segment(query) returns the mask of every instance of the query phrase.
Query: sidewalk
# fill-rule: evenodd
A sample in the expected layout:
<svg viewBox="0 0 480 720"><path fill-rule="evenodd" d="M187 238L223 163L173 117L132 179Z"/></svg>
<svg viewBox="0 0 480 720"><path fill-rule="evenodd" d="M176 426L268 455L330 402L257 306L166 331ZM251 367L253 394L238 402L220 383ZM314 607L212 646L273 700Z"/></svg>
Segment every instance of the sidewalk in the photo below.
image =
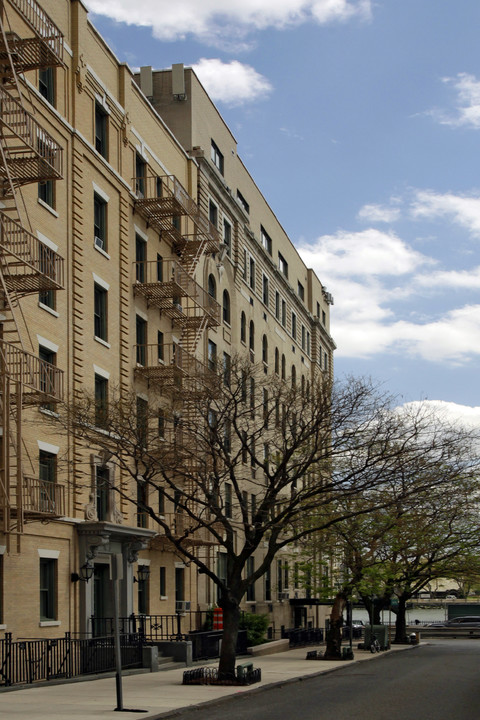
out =
<svg viewBox="0 0 480 720"><path fill-rule="evenodd" d="M226 686L182 686L184 668L158 672L127 675L123 677L123 704L125 709L140 709L148 712L129 712L123 716L133 720L151 720L158 715L190 706L212 701L231 695L247 692L272 684L288 682L303 677L326 673L348 664L382 658L386 653L374 654L354 649L354 661L331 661L305 660L307 651L314 648L298 648L286 652L256 657L253 666L262 670L262 682L244 687ZM116 686L114 677L53 685L32 686L25 689L0 693L0 719L5 720L85 720L105 720L110 718L118 720L123 715L116 712ZM400 646L387 652L393 652L413 646Z"/></svg>

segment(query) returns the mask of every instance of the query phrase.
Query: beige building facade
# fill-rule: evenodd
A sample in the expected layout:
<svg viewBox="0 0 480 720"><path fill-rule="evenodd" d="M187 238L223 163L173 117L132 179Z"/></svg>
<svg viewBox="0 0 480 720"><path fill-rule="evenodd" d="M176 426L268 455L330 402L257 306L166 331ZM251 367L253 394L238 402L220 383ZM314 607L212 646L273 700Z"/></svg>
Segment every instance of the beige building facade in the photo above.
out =
<svg viewBox="0 0 480 720"><path fill-rule="evenodd" d="M237 154L236 141L191 69L179 65L159 73L143 67L138 77L116 58L90 22L85 5L77 0L6 0L2 3L1 206L1 420L0 628L18 637L55 637L67 632L93 632L92 618L110 618L113 613L109 579L114 565L122 568L120 614L172 615L180 608L207 610L216 600L215 588L163 543L154 541L159 529L121 496L129 491L128 478L94 447L86 447L72 430L54 422L62 404L86 391L103 403L113 391L137 394L139 408L148 401L156 380L180 363L194 372L194 360L245 354L265 366L265 373L295 374L299 383L310 383L317 373L332 373L334 345L329 326L330 296L314 273L306 267ZM244 607L268 613L273 627L320 622L315 606L300 602L305 593L286 570L288 562L280 557ZM205 538L197 550L218 564L218 548ZM84 564L93 565L95 577L88 583L76 578ZM141 566L150 570L149 579L137 582Z"/></svg>

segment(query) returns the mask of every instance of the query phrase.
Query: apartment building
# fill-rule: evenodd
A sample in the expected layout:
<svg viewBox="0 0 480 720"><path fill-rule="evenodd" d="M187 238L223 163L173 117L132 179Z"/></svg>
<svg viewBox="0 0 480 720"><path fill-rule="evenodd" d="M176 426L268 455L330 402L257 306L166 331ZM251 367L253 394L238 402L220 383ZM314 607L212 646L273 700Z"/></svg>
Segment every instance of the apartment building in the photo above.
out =
<svg viewBox="0 0 480 720"><path fill-rule="evenodd" d="M194 375L195 361L243 353L266 369L308 383L318 372L331 373L334 347L329 328L330 295L303 262L238 156L235 140L193 72L179 65L159 73L143 67L139 78L117 59L90 22L85 6L78 0L6 0L2 3L0 49L2 60L0 254L1 339L0 576L0 628L18 637L56 637L67 631L92 632L91 618L112 617L111 570L121 568L120 614L173 614L188 602L192 609L206 609L215 602L215 589L164 542L159 542L158 528L124 498L131 490L126 474L94 447L86 447L73 428L55 422L62 404L89 392L101 406L112 392L136 393L139 413L154 387L175 365ZM289 626L314 621L302 588L295 589L284 558L277 559L261 586L253 588L244 606L269 614L275 623ZM219 563L218 549L206 533L196 544L211 563ZM94 573L90 583L80 579L86 571Z"/></svg>

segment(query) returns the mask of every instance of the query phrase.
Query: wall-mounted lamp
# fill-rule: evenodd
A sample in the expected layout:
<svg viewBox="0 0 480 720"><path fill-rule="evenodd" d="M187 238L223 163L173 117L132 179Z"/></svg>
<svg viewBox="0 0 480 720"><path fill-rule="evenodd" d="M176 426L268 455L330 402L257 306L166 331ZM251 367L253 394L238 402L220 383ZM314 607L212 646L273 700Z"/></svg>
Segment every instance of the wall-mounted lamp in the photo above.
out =
<svg viewBox="0 0 480 720"><path fill-rule="evenodd" d="M147 581L150 575L150 567L147 565L138 565L137 573L137 577L134 577L133 580L134 584L136 581L137 583Z"/></svg>
<svg viewBox="0 0 480 720"><path fill-rule="evenodd" d="M71 573L71 582L83 581L88 582L92 577L94 573L94 566L87 561L84 565L80 566L79 573Z"/></svg>

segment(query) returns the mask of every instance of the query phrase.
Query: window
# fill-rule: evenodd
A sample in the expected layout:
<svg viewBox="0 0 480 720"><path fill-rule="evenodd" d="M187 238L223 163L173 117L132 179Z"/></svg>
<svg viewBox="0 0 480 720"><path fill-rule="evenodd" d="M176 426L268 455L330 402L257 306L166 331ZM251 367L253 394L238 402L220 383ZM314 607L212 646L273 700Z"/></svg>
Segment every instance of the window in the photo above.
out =
<svg viewBox="0 0 480 720"><path fill-rule="evenodd" d="M56 619L56 560L51 558L40 558L39 578L40 600L40 621L50 621Z"/></svg>
<svg viewBox="0 0 480 720"><path fill-rule="evenodd" d="M216 370L217 358L217 347L216 343L211 340L208 340L208 366L209 370L214 371Z"/></svg>
<svg viewBox="0 0 480 720"><path fill-rule="evenodd" d="M211 159L214 164L223 176L224 173L224 156L220 151L218 147L212 139L211 144Z"/></svg>
<svg viewBox="0 0 480 720"><path fill-rule="evenodd" d="M255 378L251 377L250 380L250 403L251 417L254 418L255 414Z"/></svg>
<svg viewBox="0 0 480 720"><path fill-rule="evenodd" d="M166 567L161 565L159 569L160 571L159 581L160 585L160 597L164 598L165 597L167 596L166 577Z"/></svg>
<svg viewBox="0 0 480 720"><path fill-rule="evenodd" d="M271 568L270 566L266 569L264 577L265 583L265 601L271 601Z"/></svg>
<svg viewBox="0 0 480 720"><path fill-rule="evenodd" d="M55 271L56 267L55 262L55 252L41 242L39 245L39 271L51 277L55 277ZM55 309L56 301L56 292L51 288L50 290L44 290L39 292L39 302L51 309Z"/></svg>
<svg viewBox="0 0 480 720"><path fill-rule="evenodd" d="M297 326L297 319L296 315L293 311L291 314L291 334L293 339L296 340Z"/></svg>
<svg viewBox="0 0 480 720"><path fill-rule="evenodd" d="M288 278L288 264L284 257L279 252L278 254L278 266L281 273L287 278Z"/></svg>
<svg viewBox="0 0 480 720"><path fill-rule="evenodd" d="M224 219L223 224L224 233L223 234L223 241L225 244L227 249L226 251L228 256L231 257L231 250L232 250L231 246L232 240L231 236L232 232L232 226L228 221Z"/></svg>
<svg viewBox="0 0 480 720"><path fill-rule="evenodd" d="M39 350L40 367L39 368L39 381L40 391L48 395L52 395L56 394L55 372L54 367L56 364L56 352L51 349L40 345ZM46 409L54 409L48 404L41 406Z"/></svg>
<svg viewBox="0 0 480 720"><path fill-rule="evenodd" d="M164 333L161 331L157 331L157 358L160 363L164 361Z"/></svg>
<svg viewBox="0 0 480 720"><path fill-rule="evenodd" d="M138 609L138 613L145 615L149 612L148 603L148 592L149 582L148 578L146 579L141 579L137 578L137 586L138 590L137 595ZM140 570L140 564L139 567Z"/></svg>
<svg viewBox="0 0 480 720"><path fill-rule="evenodd" d="M268 390L264 387L262 393L263 399L262 397L263 413L263 423L265 428L268 428L269 412L269 397Z"/></svg>
<svg viewBox="0 0 480 720"><path fill-rule="evenodd" d="M268 307L269 301L269 280L267 276L263 274L262 289L262 300L264 304Z"/></svg>
<svg viewBox="0 0 480 720"><path fill-rule="evenodd" d="M137 484L137 495L136 499L137 517L137 527L146 528L147 526L147 510L148 500L147 487L145 483L138 481Z"/></svg>
<svg viewBox="0 0 480 720"><path fill-rule="evenodd" d="M140 236L137 233L135 239L136 277L136 281L140 283L145 283L147 278L146 277L146 268L147 248L147 244L145 240Z"/></svg>
<svg viewBox="0 0 480 720"><path fill-rule="evenodd" d="M217 557L217 575L221 583L226 585L227 581L227 571L228 557L227 553L223 552L218 552ZM218 599L220 599L220 588L217 586Z"/></svg>
<svg viewBox="0 0 480 720"><path fill-rule="evenodd" d="M147 321L137 314L136 319L136 363L145 367L147 358Z"/></svg>
<svg viewBox="0 0 480 720"><path fill-rule="evenodd" d="M96 505L97 521L108 521L110 484L109 477L109 471L107 467L97 465L95 468L95 483Z"/></svg>
<svg viewBox="0 0 480 720"><path fill-rule="evenodd" d="M225 289L223 292L223 319L224 323L230 325L230 297L228 291Z"/></svg>
<svg viewBox="0 0 480 720"><path fill-rule="evenodd" d="M281 379L284 380L286 379L286 359L284 354L282 354L281 363Z"/></svg>
<svg viewBox="0 0 480 720"><path fill-rule="evenodd" d="M208 279L208 285L207 287L208 291L208 295L209 295L214 299L216 299L216 282L215 278L213 274L209 274Z"/></svg>
<svg viewBox="0 0 480 720"><path fill-rule="evenodd" d="M247 587L246 594L246 601L255 601L255 582L251 582ZM254 557L248 557L246 564L246 570L247 578L254 574Z"/></svg>
<svg viewBox="0 0 480 720"><path fill-rule="evenodd" d="M94 241L95 247L105 250L107 245L106 241L107 215L107 205L106 201L94 192Z"/></svg>
<svg viewBox="0 0 480 720"><path fill-rule="evenodd" d="M280 295L278 291L276 291L275 294L275 316L277 320L280 320L281 316L281 312L280 310L281 306L280 299Z"/></svg>
<svg viewBox="0 0 480 720"><path fill-rule="evenodd" d="M94 287L94 333L95 337L105 341L107 341L107 290L95 282Z"/></svg>
<svg viewBox="0 0 480 720"><path fill-rule="evenodd" d="M218 209L214 202L211 199L209 202L209 219L212 224L216 227L217 227L218 219Z"/></svg>
<svg viewBox="0 0 480 720"><path fill-rule="evenodd" d="M229 483L225 483L225 504L224 509L226 518L232 518L232 485Z"/></svg>
<svg viewBox="0 0 480 720"><path fill-rule="evenodd" d="M157 278L157 282L163 282L163 258L158 252L157 255L156 268Z"/></svg>
<svg viewBox="0 0 480 720"><path fill-rule="evenodd" d="M272 241L270 237L263 227L262 225L261 228L261 243L265 250L271 255L272 255Z"/></svg>
<svg viewBox="0 0 480 720"><path fill-rule="evenodd" d="M326 314L324 310L322 310L322 323L325 327L326 323Z"/></svg>
<svg viewBox="0 0 480 720"><path fill-rule="evenodd" d="M304 290L304 286L298 281L297 292L299 297L303 302L304 300L305 293Z"/></svg>
<svg viewBox="0 0 480 720"><path fill-rule="evenodd" d="M249 263L249 283L250 287L254 292L255 288L255 272L256 274L255 266L255 262L254 258L250 256Z"/></svg>
<svg viewBox="0 0 480 720"><path fill-rule="evenodd" d="M95 148L104 158L108 159L107 133L108 121L108 115L99 103L95 103Z"/></svg>
<svg viewBox="0 0 480 720"><path fill-rule="evenodd" d="M310 356L311 350L311 336L309 331L307 331L306 336L306 351L308 356Z"/></svg>
<svg viewBox="0 0 480 720"><path fill-rule="evenodd" d="M146 162L137 152L135 160L135 190L136 194L139 198L143 198L145 196L146 172Z"/></svg>
<svg viewBox="0 0 480 720"><path fill-rule="evenodd" d="M231 375L231 358L228 353L224 352L223 355L223 382L226 387L230 387Z"/></svg>
<svg viewBox="0 0 480 720"><path fill-rule="evenodd" d="M267 336L264 334L262 338L262 362L266 364L268 364L268 343Z"/></svg>
<svg viewBox="0 0 480 720"><path fill-rule="evenodd" d="M55 499L56 495L55 490L57 467L57 458L55 454L45 451L40 450L39 455L39 475L40 487L38 500L34 501L38 504L38 511L45 513L51 513L55 512Z"/></svg>
<svg viewBox="0 0 480 720"><path fill-rule="evenodd" d="M38 183L38 199L53 209L55 206L55 199L54 194L55 186L53 180L46 180Z"/></svg>
<svg viewBox="0 0 480 720"><path fill-rule="evenodd" d="M98 427L102 427L106 424L108 408L108 379L98 374L95 374L95 425Z"/></svg>
<svg viewBox="0 0 480 720"><path fill-rule="evenodd" d="M251 320L249 326L249 348L251 352L254 352L255 346L255 329L253 320Z"/></svg>
<svg viewBox="0 0 480 720"><path fill-rule="evenodd" d="M39 92L51 105L55 106L55 81L54 68L50 67L43 69L39 70Z"/></svg>
<svg viewBox="0 0 480 720"><path fill-rule="evenodd" d="M282 299L281 302L281 323L283 327L286 327L286 301Z"/></svg>
<svg viewBox="0 0 480 720"><path fill-rule="evenodd" d="M247 281L248 271L248 266L247 262L248 258L247 251L244 247L243 254L243 279Z"/></svg>
<svg viewBox="0 0 480 720"><path fill-rule="evenodd" d="M295 387L296 383L296 368L293 364L292 366L291 371L291 380L292 388Z"/></svg>
<svg viewBox="0 0 480 720"><path fill-rule="evenodd" d="M238 189L237 190L237 201L247 214L249 213L250 207L249 209L249 204Z"/></svg>
<svg viewBox="0 0 480 720"><path fill-rule="evenodd" d="M251 520L253 524L256 513L256 495L252 493L251 496Z"/></svg>
<svg viewBox="0 0 480 720"><path fill-rule="evenodd" d="M306 348L306 329L304 325L302 323L301 330L301 344L302 350L305 350Z"/></svg>
<svg viewBox="0 0 480 720"><path fill-rule="evenodd" d="M240 338L242 343L246 343L246 316L244 312L242 311L241 315L240 330Z"/></svg>
<svg viewBox="0 0 480 720"><path fill-rule="evenodd" d="M275 374L279 375L280 369L279 367L280 363L280 357L278 348L275 348L275 361L274 368Z"/></svg>

